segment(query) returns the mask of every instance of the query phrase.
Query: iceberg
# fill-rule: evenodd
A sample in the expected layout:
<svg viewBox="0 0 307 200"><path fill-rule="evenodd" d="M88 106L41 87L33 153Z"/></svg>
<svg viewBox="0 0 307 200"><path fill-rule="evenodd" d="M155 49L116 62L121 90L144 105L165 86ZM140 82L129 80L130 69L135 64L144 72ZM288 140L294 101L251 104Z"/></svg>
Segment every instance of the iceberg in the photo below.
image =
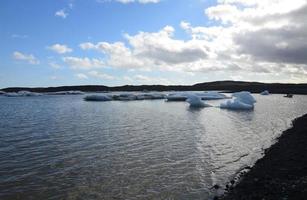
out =
<svg viewBox="0 0 307 200"><path fill-rule="evenodd" d="M253 96L252 96L250 92L242 91L244 92L239 92L233 93L233 95L232 96L236 98L232 100L229 100L220 104L220 108L226 109L239 110L250 110L254 108L254 104L256 101Z"/></svg>
<svg viewBox="0 0 307 200"><path fill-rule="evenodd" d="M0 95L2 95L7 94L5 92L0 90Z"/></svg>
<svg viewBox="0 0 307 200"><path fill-rule="evenodd" d="M201 97L202 100L215 100L229 98L229 97L225 95L215 91L209 91L207 92L201 93L197 93L197 95Z"/></svg>
<svg viewBox="0 0 307 200"><path fill-rule="evenodd" d="M250 110L254 108L254 105L252 104L248 104L244 103L237 99L233 99L235 100L229 100L225 102L220 104L220 108L226 109L239 110Z"/></svg>
<svg viewBox="0 0 307 200"><path fill-rule="evenodd" d="M268 90L266 90L262 92L261 91L260 95L269 95L270 94Z"/></svg>
<svg viewBox="0 0 307 200"><path fill-rule="evenodd" d="M114 95L113 98L115 100L126 101L137 100L137 96L133 94L122 93L124 94Z"/></svg>
<svg viewBox="0 0 307 200"><path fill-rule="evenodd" d="M18 97L33 96L40 96L43 94L34 92L26 91L18 91L20 92L15 93L17 92L11 92L3 94L4 96L11 97Z"/></svg>
<svg viewBox="0 0 307 200"><path fill-rule="evenodd" d="M149 100L160 99L164 99L165 97L165 95L164 94L154 93L148 93L144 94L136 94L136 100Z"/></svg>
<svg viewBox="0 0 307 200"><path fill-rule="evenodd" d="M186 101L187 99L187 95L186 95L183 93L171 93L173 94L168 94L166 97L167 101Z"/></svg>
<svg viewBox="0 0 307 200"><path fill-rule="evenodd" d="M49 92L45 94L52 95L80 95L85 93L81 91L59 91L57 92Z"/></svg>
<svg viewBox="0 0 307 200"><path fill-rule="evenodd" d="M204 103L200 97L194 94L190 94L187 96L187 100L186 100L190 105L190 107L207 107L211 105L209 105Z"/></svg>
<svg viewBox="0 0 307 200"><path fill-rule="evenodd" d="M247 104L251 104L250 105L255 103L256 101L253 96L252 96L250 92L244 91L240 92L237 92L232 94L233 97L235 97L242 102Z"/></svg>
<svg viewBox="0 0 307 200"><path fill-rule="evenodd" d="M89 95L83 98L85 99L83 100L88 101L110 101L113 99L109 96L105 95Z"/></svg>

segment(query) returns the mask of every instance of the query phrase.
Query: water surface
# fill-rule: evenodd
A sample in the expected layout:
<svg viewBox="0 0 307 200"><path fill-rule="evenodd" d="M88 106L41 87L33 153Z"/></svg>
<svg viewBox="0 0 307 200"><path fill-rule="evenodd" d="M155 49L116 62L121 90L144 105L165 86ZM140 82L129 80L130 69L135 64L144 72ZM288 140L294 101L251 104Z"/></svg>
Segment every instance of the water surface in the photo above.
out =
<svg viewBox="0 0 307 200"><path fill-rule="evenodd" d="M291 125L291 120L306 113L307 109L307 96L296 95L291 99L276 95L263 96L255 95L257 100L254 111L231 111L212 107L200 109L191 109L186 102L166 102L162 100L133 101L125 102L116 101L104 102L85 102L82 95L70 96L19 97L14 98L0 97L0 199L207 199L215 195L211 188L213 184L225 185L240 169L252 164L258 159L265 148L269 147L282 132ZM206 101L213 105L217 105L224 100Z"/></svg>

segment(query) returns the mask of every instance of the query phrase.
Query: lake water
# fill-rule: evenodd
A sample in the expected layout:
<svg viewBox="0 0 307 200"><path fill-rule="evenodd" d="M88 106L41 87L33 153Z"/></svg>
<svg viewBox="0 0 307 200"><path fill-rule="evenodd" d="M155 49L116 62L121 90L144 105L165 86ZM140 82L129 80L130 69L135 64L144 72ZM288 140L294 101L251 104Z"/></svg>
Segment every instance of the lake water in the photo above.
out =
<svg viewBox="0 0 307 200"><path fill-rule="evenodd" d="M276 95L262 96L254 95L257 100L254 111L231 111L212 107L200 109L190 109L186 102L166 102L162 100L150 100L122 102L118 101L102 102L85 102L82 95L70 96L15 97L0 97L0 199L132 199L211 199L214 193L211 188L213 184L225 185L240 169L252 164L261 157L264 148L269 147L282 132L291 125L291 120L302 115L307 112L307 96L296 95L291 99ZM206 103L216 105L225 100L213 100Z"/></svg>

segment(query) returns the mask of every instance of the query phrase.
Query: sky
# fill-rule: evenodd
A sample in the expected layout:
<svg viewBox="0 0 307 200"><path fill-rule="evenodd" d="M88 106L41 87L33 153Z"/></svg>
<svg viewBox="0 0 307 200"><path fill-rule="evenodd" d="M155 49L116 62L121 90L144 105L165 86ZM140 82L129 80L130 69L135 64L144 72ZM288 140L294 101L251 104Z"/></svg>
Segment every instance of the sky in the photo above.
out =
<svg viewBox="0 0 307 200"><path fill-rule="evenodd" d="M43 0L0 0L0 88L20 86L27 87L73 85L106 85L111 86L131 84L135 85L146 84L163 84L167 85L180 84L192 84L211 81L226 80L295 83L307 82L307 0Z"/></svg>

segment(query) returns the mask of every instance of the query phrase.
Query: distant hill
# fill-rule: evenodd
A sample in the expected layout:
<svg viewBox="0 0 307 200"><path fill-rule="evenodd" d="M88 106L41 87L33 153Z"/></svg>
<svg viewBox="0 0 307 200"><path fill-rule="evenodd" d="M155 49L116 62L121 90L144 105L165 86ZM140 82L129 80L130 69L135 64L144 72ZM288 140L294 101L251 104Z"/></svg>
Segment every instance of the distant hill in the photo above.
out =
<svg viewBox="0 0 307 200"><path fill-rule="evenodd" d="M278 93L285 94L283 93L303 94L307 94L307 84L295 84L273 83L247 82L238 81L217 81L211 82L200 83L193 85L129 85L110 87L102 85L94 85L72 86L48 87L37 87L33 88L21 87L15 87L5 88L1 91L10 92L17 92L23 90L34 92L51 92L64 91L77 90L85 92L97 92L120 91L146 91L144 90L153 91L196 91L217 90L221 91L230 92L242 91L244 90L256 93L262 92L264 90L269 90L270 93Z"/></svg>

